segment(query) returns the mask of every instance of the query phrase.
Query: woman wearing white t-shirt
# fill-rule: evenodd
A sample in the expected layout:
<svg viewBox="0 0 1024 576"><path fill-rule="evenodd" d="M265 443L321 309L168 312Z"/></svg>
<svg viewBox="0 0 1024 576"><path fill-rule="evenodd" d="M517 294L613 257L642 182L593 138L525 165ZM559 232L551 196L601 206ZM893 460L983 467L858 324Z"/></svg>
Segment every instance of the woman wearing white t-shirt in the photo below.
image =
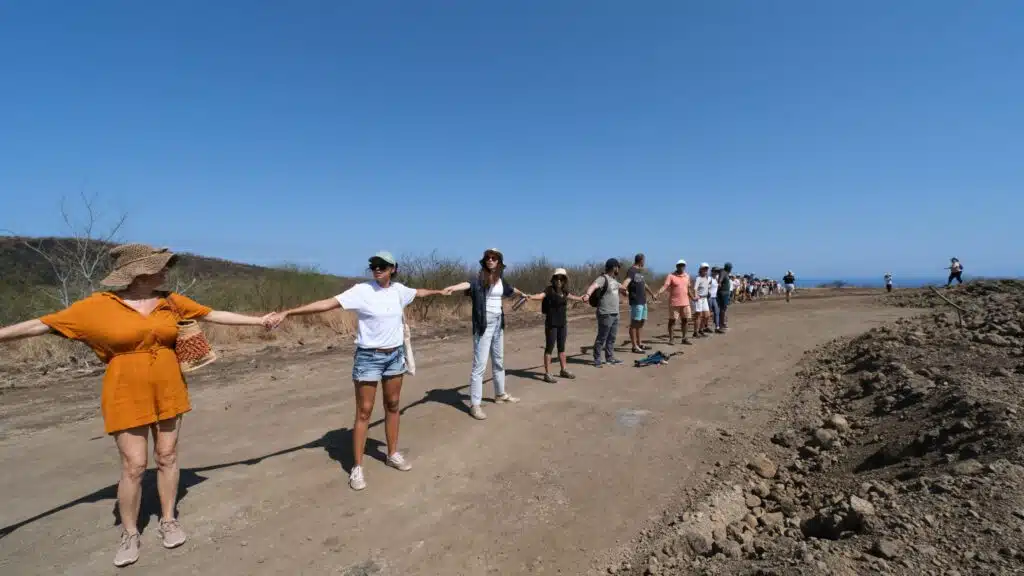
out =
<svg viewBox="0 0 1024 576"><path fill-rule="evenodd" d="M710 308L708 302L711 284L711 279L708 274L710 266L706 263L701 263L699 268L698 275L694 280L694 293L696 297L693 308L694 313L697 317L694 323L694 328L693 337L704 337L709 325L710 315Z"/></svg>
<svg viewBox="0 0 1024 576"><path fill-rule="evenodd" d="M481 271L469 281L448 287L443 291L446 295L462 291L472 299L472 323L474 342L474 355L470 381L470 394L471 398L470 415L479 420L487 419L480 405L482 400L483 377L489 356L491 361L496 403L516 403L520 400L505 392L505 373L503 363L503 348L505 323L502 304L503 299L516 295L526 298L524 294L503 278L504 265L502 253L494 247L485 251L480 263Z"/></svg>
<svg viewBox="0 0 1024 576"><path fill-rule="evenodd" d="M363 474L362 463L367 433L374 406L377 382L382 382L388 456L387 465L406 472L411 466L398 450L400 392L406 367L404 349L404 309L418 296L441 295L441 290L413 289L393 281L398 273L397 260L388 252L380 252L368 260L375 280L355 285L338 296L275 314L270 323L274 327L289 316L321 313L340 308L358 313L355 357L352 374L356 397L356 413L353 428L353 444L354 464L350 473L349 485L355 490L362 490L366 485Z"/></svg>

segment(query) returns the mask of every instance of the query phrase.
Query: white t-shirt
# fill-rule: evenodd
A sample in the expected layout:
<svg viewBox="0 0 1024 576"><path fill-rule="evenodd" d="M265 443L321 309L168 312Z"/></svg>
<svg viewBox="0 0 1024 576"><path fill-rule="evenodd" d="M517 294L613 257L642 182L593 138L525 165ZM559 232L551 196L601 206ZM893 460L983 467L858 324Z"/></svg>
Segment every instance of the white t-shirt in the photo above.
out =
<svg viewBox="0 0 1024 576"><path fill-rule="evenodd" d="M403 309L413 301L416 296L416 290L394 282L387 288L383 288L373 281L358 284L335 297L344 309L357 312L358 317L357 332L355 345L362 348L393 348L403 345L404 340L403 319Z"/></svg>
<svg viewBox="0 0 1024 576"><path fill-rule="evenodd" d="M713 298L717 298L719 284L716 278L712 277L710 284L709 297Z"/></svg>
<svg viewBox="0 0 1024 576"><path fill-rule="evenodd" d="M500 278L489 290L486 297L486 314L497 314L502 312L503 283Z"/></svg>
<svg viewBox="0 0 1024 576"><path fill-rule="evenodd" d="M694 281L694 288L698 298L704 298L708 296L710 288L711 277L705 277L697 276Z"/></svg>

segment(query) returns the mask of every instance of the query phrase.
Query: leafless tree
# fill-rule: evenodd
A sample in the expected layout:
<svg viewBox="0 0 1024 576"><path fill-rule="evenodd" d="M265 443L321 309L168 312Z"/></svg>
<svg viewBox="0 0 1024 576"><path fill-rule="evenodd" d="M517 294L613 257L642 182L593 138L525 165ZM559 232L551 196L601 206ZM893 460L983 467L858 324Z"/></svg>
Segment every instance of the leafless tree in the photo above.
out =
<svg viewBox="0 0 1024 576"><path fill-rule="evenodd" d="M47 290L45 294L65 307L95 291L99 281L109 268L109 249L124 225L127 215L123 214L105 224L103 215L97 210L95 196L87 196L84 191L79 193L82 204L81 209L82 213L78 219L69 208L65 197L61 201L61 216L69 234L67 238L51 239L24 239L23 244L43 258L51 268L55 279L55 286Z"/></svg>

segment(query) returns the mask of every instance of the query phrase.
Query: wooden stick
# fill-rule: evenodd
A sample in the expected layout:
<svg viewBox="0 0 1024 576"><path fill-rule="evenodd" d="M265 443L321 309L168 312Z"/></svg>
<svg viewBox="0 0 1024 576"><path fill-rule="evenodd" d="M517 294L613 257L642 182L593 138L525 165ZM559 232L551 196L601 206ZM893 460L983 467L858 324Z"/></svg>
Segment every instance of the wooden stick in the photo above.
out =
<svg viewBox="0 0 1024 576"><path fill-rule="evenodd" d="M968 311L960 307L948 299L936 290L933 286L929 286L930 289L934 294L938 296L948 304L952 306L958 310L958 311L966 313Z"/></svg>

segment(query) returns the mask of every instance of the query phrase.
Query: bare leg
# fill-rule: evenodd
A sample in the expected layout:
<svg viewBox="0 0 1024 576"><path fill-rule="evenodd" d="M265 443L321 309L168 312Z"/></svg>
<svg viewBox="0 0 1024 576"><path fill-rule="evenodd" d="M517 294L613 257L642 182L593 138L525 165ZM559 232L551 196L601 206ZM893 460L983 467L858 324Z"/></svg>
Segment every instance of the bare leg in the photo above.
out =
<svg viewBox="0 0 1024 576"><path fill-rule="evenodd" d="M400 404L400 394L403 381L403 376L399 376L383 379L382 385L384 396L385 422L385 428L388 456L393 455L398 449L399 427L400 414L399 410Z"/></svg>
<svg viewBox="0 0 1024 576"><path fill-rule="evenodd" d="M545 351L543 360L544 370L545 374L550 374L550 363L551 365L550 351Z"/></svg>
<svg viewBox="0 0 1024 576"><path fill-rule="evenodd" d="M138 534L138 518L141 499L141 481L147 466L148 438L148 427L144 426L114 433L114 437L121 457L121 474L117 489L118 499L118 504L122 525L125 531L130 534Z"/></svg>
<svg viewBox="0 0 1024 576"><path fill-rule="evenodd" d="M374 406L376 387L376 382L359 382L354 382L356 398L356 411L353 429L353 446L354 466L361 466L364 453L367 433Z"/></svg>
<svg viewBox="0 0 1024 576"><path fill-rule="evenodd" d="M674 342L674 328L675 322L674 318L670 316L668 323L668 334L670 342ZM685 337L685 332L683 333L684 337Z"/></svg>
<svg viewBox="0 0 1024 576"><path fill-rule="evenodd" d="M567 364L566 355L564 351L563 352L559 352L558 356L561 370L564 372L567 371ZM550 361L550 359L546 356L546 360ZM547 370L547 365L546 368Z"/></svg>
<svg viewBox="0 0 1024 576"><path fill-rule="evenodd" d="M175 511L180 472L178 462L178 441L182 418L177 417L160 421L151 427L154 439L154 454L157 465L157 484L161 507L161 520L173 520L175 516Z"/></svg>

